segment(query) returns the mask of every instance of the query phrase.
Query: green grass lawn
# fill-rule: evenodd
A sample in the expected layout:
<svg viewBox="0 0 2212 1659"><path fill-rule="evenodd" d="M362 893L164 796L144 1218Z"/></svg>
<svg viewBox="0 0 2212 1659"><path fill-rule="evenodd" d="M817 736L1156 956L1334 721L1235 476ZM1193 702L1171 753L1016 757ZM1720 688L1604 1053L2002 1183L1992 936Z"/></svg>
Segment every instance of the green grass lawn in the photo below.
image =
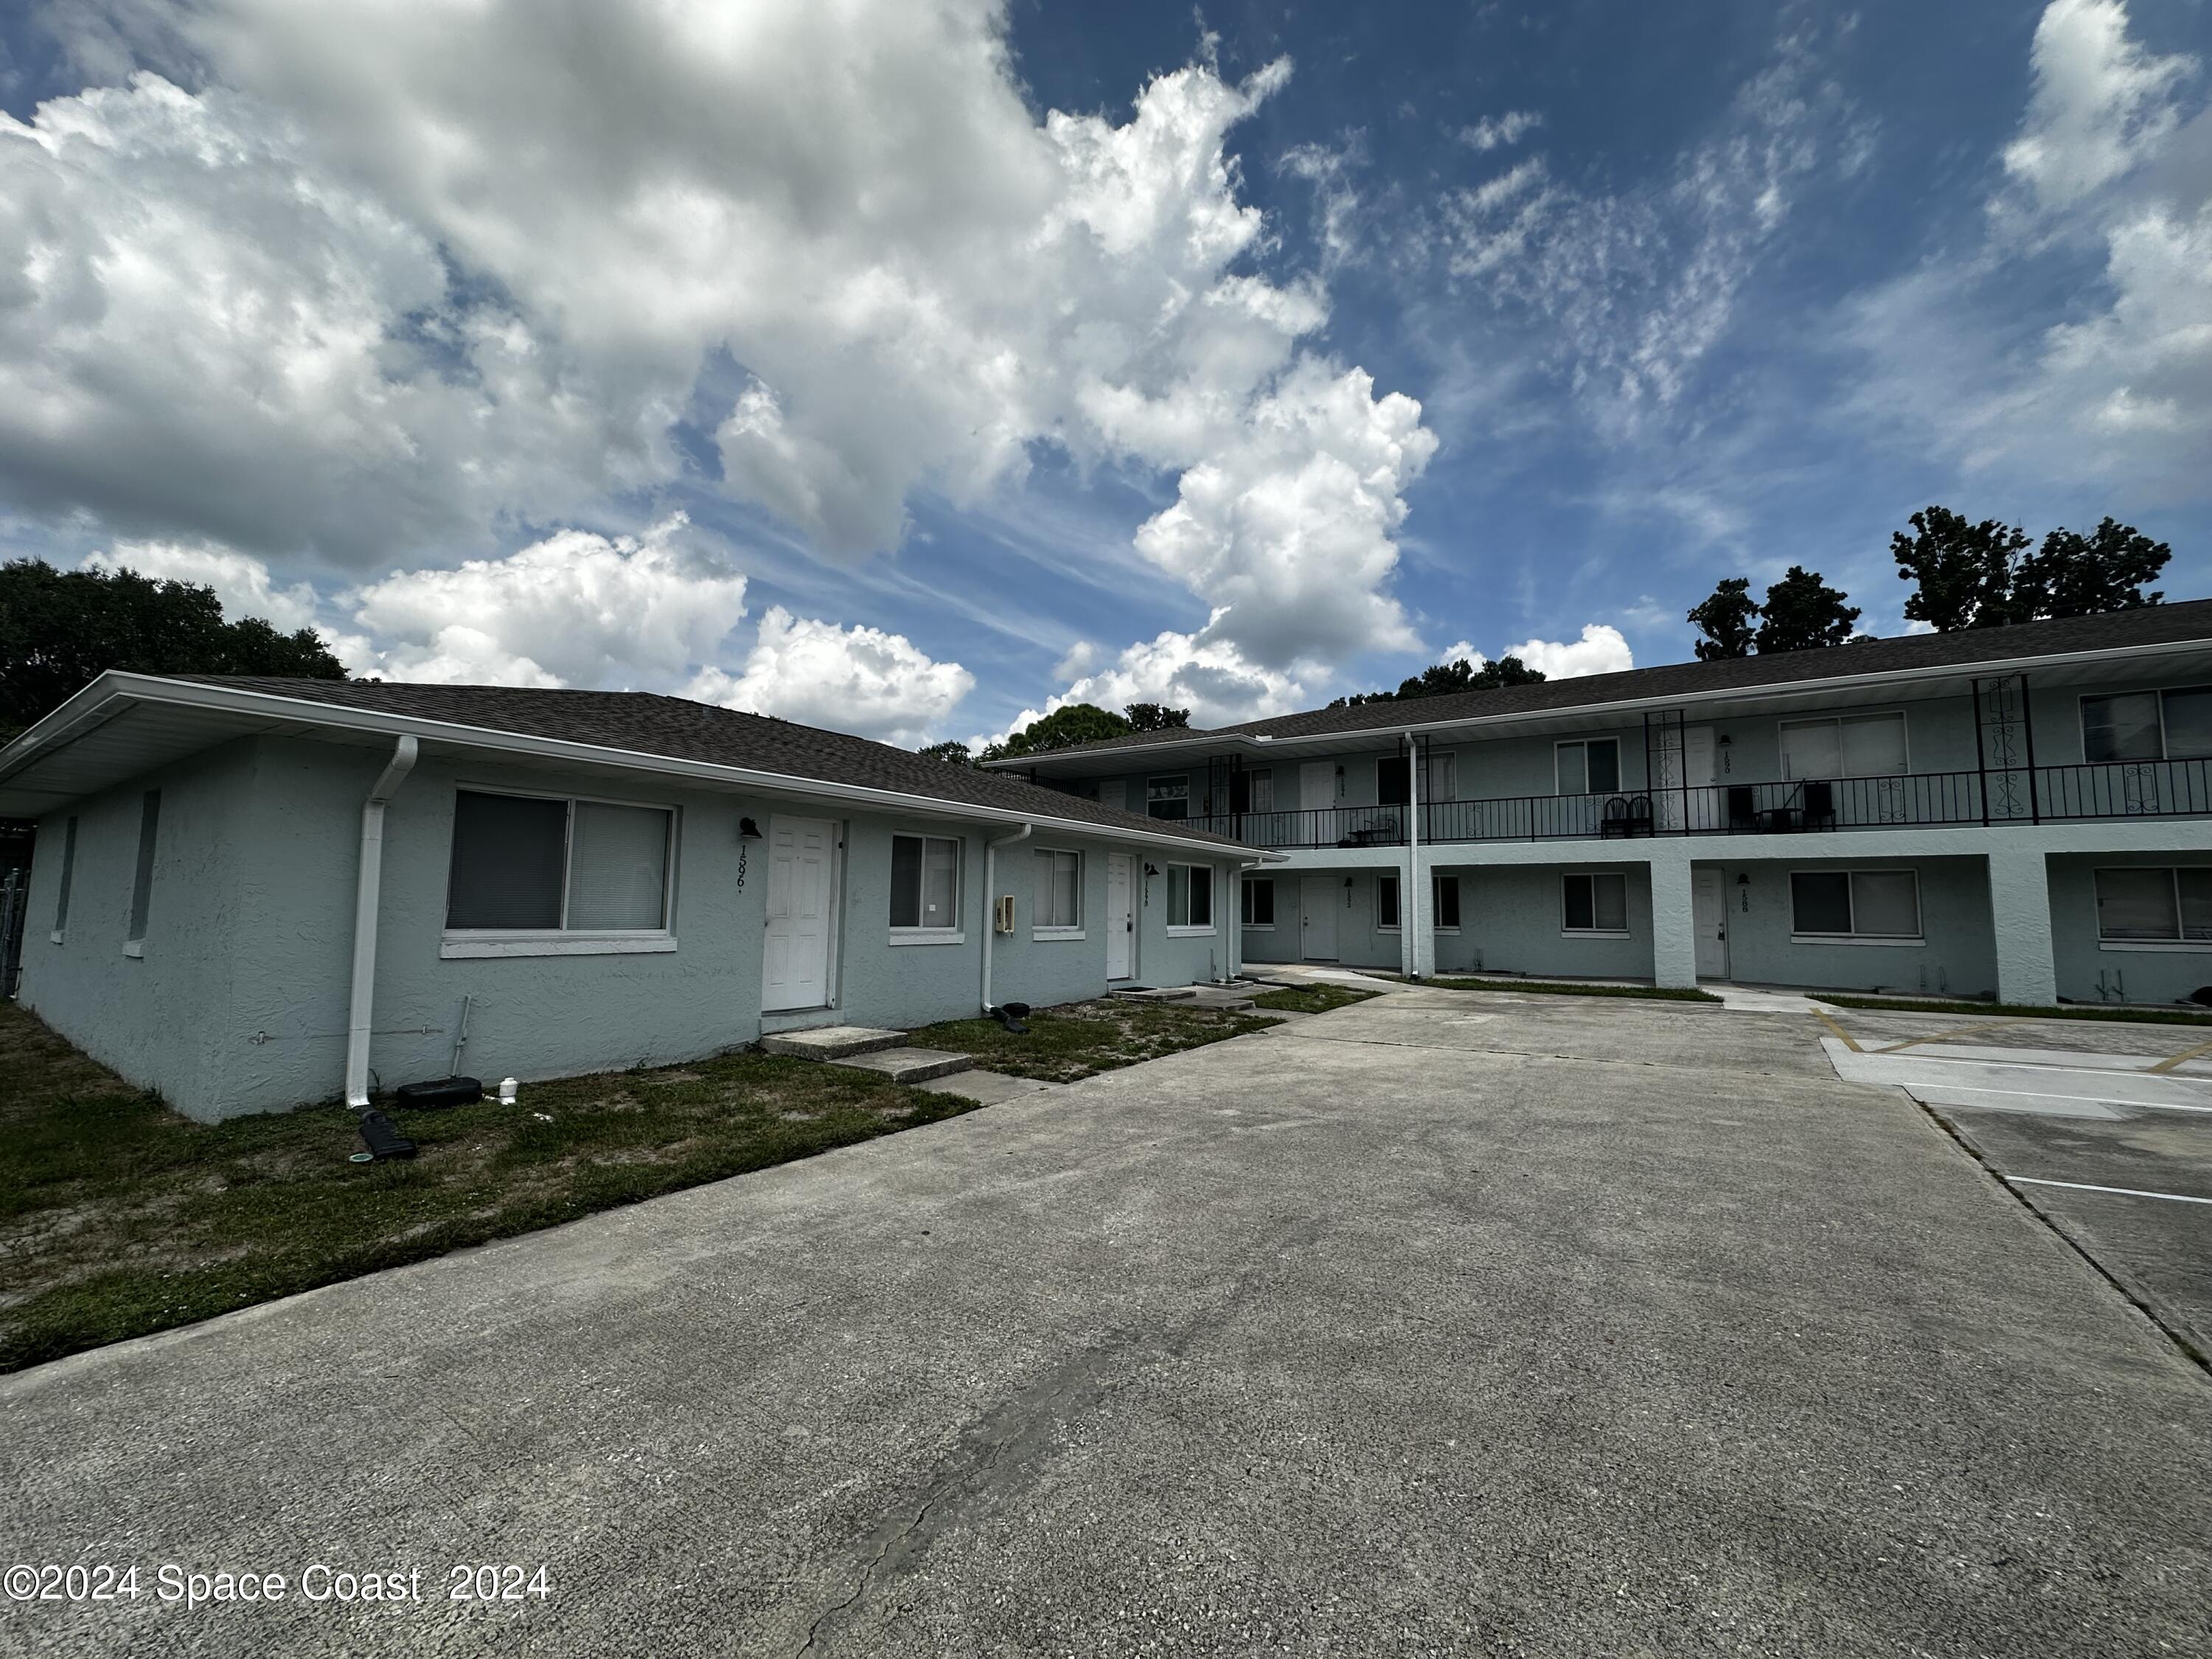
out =
<svg viewBox="0 0 2212 1659"><path fill-rule="evenodd" d="M915 1046L970 1054L979 1067L1005 1074L1051 1082L1073 1082L1103 1072L1269 1028L1275 1023L1231 1012L1108 998L1036 1011L1025 1023L1031 1028L1026 1036L1013 1036L994 1021L981 1018L951 1021L914 1030L908 1039Z"/></svg>
<svg viewBox="0 0 2212 1659"><path fill-rule="evenodd" d="M2095 1005L2064 1005L2050 1006L1957 1000L1879 998L1808 991L1819 1001L1844 1007L1875 1011L2106 1022L2212 1025L2212 1012L2192 1008Z"/></svg>
<svg viewBox="0 0 2212 1659"><path fill-rule="evenodd" d="M421 1149L413 1161L356 1165L351 1113L326 1106L204 1125L185 1119L88 1060L21 1008L0 1002L0 1370L9 1370L742 1172L755 1170L973 1109L972 1101L898 1085L865 1073L757 1054L525 1086L519 1107L489 1102L454 1109L390 1114Z"/></svg>
<svg viewBox="0 0 2212 1659"><path fill-rule="evenodd" d="M1720 998L1700 989L1633 985L1530 981L1487 978L1434 977L1419 982L1428 987L1457 990L1703 1002L1719 1002Z"/></svg>
<svg viewBox="0 0 2212 1659"><path fill-rule="evenodd" d="M1316 1015L1362 1002L1382 994L1376 992L1317 982L1297 987L1279 988L1254 997L1252 1000L1255 1007Z"/></svg>

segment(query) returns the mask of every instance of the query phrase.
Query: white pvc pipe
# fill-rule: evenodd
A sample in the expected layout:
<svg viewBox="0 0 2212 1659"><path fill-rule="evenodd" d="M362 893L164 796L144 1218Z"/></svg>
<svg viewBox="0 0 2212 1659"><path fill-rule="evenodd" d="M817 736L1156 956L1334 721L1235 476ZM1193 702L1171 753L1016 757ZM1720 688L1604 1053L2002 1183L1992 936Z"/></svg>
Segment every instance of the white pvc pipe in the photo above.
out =
<svg viewBox="0 0 2212 1659"><path fill-rule="evenodd" d="M399 737L392 757L363 802L356 897L345 1071L345 1096L348 1105L357 1109L368 1107L368 1054L378 929L384 820L387 801L416 763L419 744L413 735Z"/></svg>
<svg viewBox="0 0 2212 1659"><path fill-rule="evenodd" d="M987 1018L993 1006L993 954L995 929L995 852L1000 847L1017 844L1030 838L1035 825L1025 822L1017 832L998 839L986 842L983 875L985 908L983 925L980 993L982 1010Z"/></svg>

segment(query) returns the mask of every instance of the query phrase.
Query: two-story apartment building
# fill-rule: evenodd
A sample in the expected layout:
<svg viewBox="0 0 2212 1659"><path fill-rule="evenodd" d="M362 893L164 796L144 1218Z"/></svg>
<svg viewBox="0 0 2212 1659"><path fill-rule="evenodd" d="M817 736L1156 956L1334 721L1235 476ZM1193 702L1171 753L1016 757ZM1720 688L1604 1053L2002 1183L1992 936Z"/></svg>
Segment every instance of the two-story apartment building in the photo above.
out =
<svg viewBox="0 0 2212 1659"><path fill-rule="evenodd" d="M2003 1000L2169 1002L2212 983L2212 600L2001 629L1866 641L1830 649L1678 665L1439 697L1318 710L1209 731L1162 731L998 763L1051 787L1285 854L1241 881L1233 954L1247 963L1315 961L1428 975L1473 970L1646 979L1668 987L1717 981Z"/></svg>

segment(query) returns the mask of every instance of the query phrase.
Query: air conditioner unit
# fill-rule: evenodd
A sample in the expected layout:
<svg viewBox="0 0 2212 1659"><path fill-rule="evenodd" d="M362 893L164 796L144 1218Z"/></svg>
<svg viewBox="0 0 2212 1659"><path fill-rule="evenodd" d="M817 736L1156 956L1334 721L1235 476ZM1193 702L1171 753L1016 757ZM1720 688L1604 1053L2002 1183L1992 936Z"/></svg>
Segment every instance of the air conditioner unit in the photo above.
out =
<svg viewBox="0 0 2212 1659"><path fill-rule="evenodd" d="M1012 934L1015 930L1015 897L1012 895L1002 895L995 901L994 931L1000 934Z"/></svg>

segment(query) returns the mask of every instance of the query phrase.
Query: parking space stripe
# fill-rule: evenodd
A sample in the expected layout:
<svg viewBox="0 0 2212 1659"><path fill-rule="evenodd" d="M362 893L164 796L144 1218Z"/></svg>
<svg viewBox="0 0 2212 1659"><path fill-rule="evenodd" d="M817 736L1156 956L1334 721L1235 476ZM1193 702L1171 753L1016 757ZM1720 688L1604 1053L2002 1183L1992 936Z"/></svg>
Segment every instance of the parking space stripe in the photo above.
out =
<svg viewBox="0 0 2212 1659"><path fill-rule="evenodd" d="M2009 1184L2027 1184L2208 1205L2212 1205L2212 1198L2124 1188L2094 1184L2004 1175L1999 1177Z"/></svg>
<svg viewBox="0 0 2212 1659"><path fill-rule="evenodd" d="M1860 1045L1853 1036L1826 1012L1815 1009L1814 1017L1820 1021L1853 1053L1863 1053Z"/></svg>
<svg viewBox="0 0 2212 1659"><path fill-rule="evenodd" d="M2156 1073L2169 1073L2185 1062L2212 1053L2212 1041L2209 1041L2170 1057L2148 1068L2151 1072Z"/></svg>
<svg viewBox="0 0 2212 1659"><path fill-rule="evenodd" d="M1873 1051L1877 1053L1888 1054L1920 1044L1935 1042L1958 1036L1971 1035L2025 1023L2021 1020L1984 1021L1975 1026L1957 1028L1926 1036L1910 1038Z"/></svg>

